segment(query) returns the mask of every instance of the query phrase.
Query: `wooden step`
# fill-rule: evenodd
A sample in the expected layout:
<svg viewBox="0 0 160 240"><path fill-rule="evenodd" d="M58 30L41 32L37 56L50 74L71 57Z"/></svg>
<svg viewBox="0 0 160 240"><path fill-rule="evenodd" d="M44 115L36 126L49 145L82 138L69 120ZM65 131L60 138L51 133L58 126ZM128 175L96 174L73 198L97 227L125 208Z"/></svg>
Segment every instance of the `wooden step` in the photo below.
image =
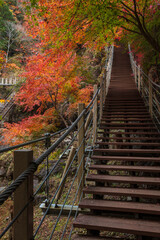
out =
<svg viewBox="0 0 160 240"><path fill-rule="evenodd" d="M156 141L157 142L158 141L159 143L160 137L122 137L124 136L120 137L114 137L116 136L110 137L112 136L108 137L104 137L100 136L102 137L97 137L97 139L106 140L110 140L108 141L113 140L132 140L130 141L134 140L133 141L137 140L140 141L141 140L142 141L143 140L148 142L149 141Z"/></svg>
<svg viewBox="0 0 160 240"><path fill-rule="evenodd" d="M100 132L99 130L98 134L112 134L113 135L120 134L120 133L124 135L145 135L149 136L147 135L151 136L155 135L156 136L160 136L160 133L158 132L146 131L148 132L145 131L141 132L143 131L135 132L137 131L132 132L134 131L130 132L132 131L127 132L121 131L122 132L118 131L113 132L115 131L102 131Z"/></svg>
<svg viewBox="0 0 160 240"><path fill-rule="evenodd" d="M119 112L124 113L133 112L137 112L138 114L142 112L143 113L148 113L148 108L147 110L144 106L142 107L137 107L139 106L135 107L137 106L133 107L128 107L122 106L120 107L113 107L103 108L103 113L105 114L109 112L109 113L114 112L112 113Z"/></svg>
<svg viewBox="0 0 160 240"><path fill-rule="evenodd" d="M133 119L134 122L134 119L143 119L147 120L145 119L150 119L150 118L149 114L135 115L136 114L131 115L121 114L112 114L114 115L110 114L103 114L101 118L102 119L109 119L107 120L114 119L124 119L121 121L130 121L128 120Z"/></svg>
<svg viewBox="0 0 160 240"><path fill-rule="evenodd" d="M160 143L150 143L136 142L96 142L96 144L101 145L115 145L116 147L116 145L120 146L118 145L123 146L135 146L133 147L137 146L141 146L156 147L154 146L160 147Z"/></svg>
<svg viewBox="0 0 160 240"><path fill-rule="evenodd" d="M98 161L119 161L126 162L124 161L131 162L129 161L138 162L140 161L145 162L160 162L160 157L138 157L122 156L102 156L94 155L90 157L93 158L91 159Z"/></svg>
<svg viewBox="0 0 160 240"><path fill-rule="evenodd" d="M127 118L123 119L125 118L113 117L105 117L107 118L102 118L101 121L111 122L118 121L143 121L152 122L152 120L151 119L147 117L146 118L140 117L138 118L134 117L136 118L133 117L129 118L125 119Z"/></svg>
<svg viewBox="0 0 160 240"><path fill-rule="evenodd" d="M143 102L139 103L126 103L128 102L122 103L117 103L119 102L115 103L111 103L105 102L107 103L103 106L106 108L117 108L121 107L119 108L123 107L128 108L132 107L136 107L139 108L140 107L145 108L145 106Z"/></svg>
<svg viewBox="0 0 160 240"><path fill-rule="evenodd" d="M160 192L159 190L141 189L126 188L106 187L90 186L88 186L84 188L83 191L85 194L104 195L121 196L123 196L128 197L126 196L134 197L145 198L156 199L160 199Z"/></svg>
<svg viewBox="0 0 160 240"><path fill-rule="evenodd" d="M125 113L124 111L124 113L120 112L114 112L116 113L109 112L111 113L103 113L102 118L105 117L103 118L109 117L113 117L111 118L116 117L123 117L128 118L137 117L135 118L140 117L144 117L142 118L146 117L148 118L150 117L149 113L145 112L147 113L143 113L141 112L137 113L133 112L135 113L132 112L128 113L130 112Z"/></svg>
<svg viewBox="0 0 160 240"><path fill-rule="evenodd" d="M117 127L126 126L124 127L131 126L154 126L154 127L156 126L152 123L132 123L134 122L130 123L115 123L111 122L113 123L102 123L100 124L101 128L102 126Z"/></svg>
<svg viewBox="0 0 160 240"><path fill-rule="evenodd" d="M114 126L116 127L110 126L105 126L107 127L103 126L99 126L101 127L98 129L102 129L106 130L104 129L115 130L119 130L117 129L122 130L152 130L157 131L157 128L155 127L143 127L145 126L141 127L143 126L140 127L136 126L138 127L130 126L132 127L123 126L119 125L121 126Z"/></svg>
<svg viewBox="0 0 160 240"><path fill-rule="evenodd" d="M116 112L125 113L129 114L127 113L131 113L135 112L139 114L140 113L148 113L148 110L144 107L139 109L139 107L137 108L132 109L123 107L119 108L115 109L117 108L107 108L109 109L103 108L103 112L104 114L109 113L113 113L111 112L115 113Z"/></svg>
<svg viewBox="0 0 160 240"><path fill-rule="evenodd" d="M138 154L136 153L141 154L160 154L160 149L105 149L99 148L101 149L96 148L98 149L93 149L93 151L97 153L98 152L105 153L118 154L116 153L123 154L133 153ZM118 144L121 145L121 143Z"/></svg>
<svg viewBox="0 0 160 240"><path fill-rule="evenodd" d="M103 182L122 183L139 184L156 185L160 185L160 178L156 177L143 177L127 176L116 176L112 175L94 174L89 174L86 179L88 181Z"/></svg>
<svg viewBox="0 0 160 240"><path fill-rule="evenodd" d="M121 99L117 99L111 98L107 96L106 101L108 104L126 103L128 104L133 103L143 103L144 105L144 100L143 102L142 98L137 98L139 97L132 99L129 98L129 97L125 99L119 98Z"/></svg>
<svg viewBox="0 0 160 240"><path fill-rule="evenodd" d="M133 234L140 235L155 237L159 237L160 235L160 224L159 222L151 221L128 219L116 218L99 216L95 215L84 215L80 214L76 219L73 224L74 227L90 229L91 230L98 230L116 232L120 232Z"/></svg>
<svg viewBox="0 0 160 240"><path fill-rule="evenodd" d="M160 206L157 204L140 203L136 202L117 201L105 200L88 199L84 199L79 203L79 207L82 208L88 208L94 210L111 211L126 212L139 213L155 215L160 215Z"/></svg>
<svg viewBox="0 0 160 240"><path fill-rule="evenodd" d="M160 173L160 167L158 166L129 166L113 165L106 165L102 164L104 165L93 165L89 166L89 169L93 170L97 170L114 171L129 171L133 172L134 171L141 172L145 172Z"/></svg>
<svg viewBox="0 0 160 240"><path fill-rule="evenodd" d="M133 110L134 111L138 111L142 110L142 113L145 109L147 111L146 107L144 105L142 106L137 106L139 105L135 106L128 106L122 105L124 106L113 106L115 107L112 106L104 107L103 110L104 113L108 111L123 111L121 112L132 111Z"/></svg>
<svg viewBox="0 0 160 240"><path fill-rule="evenodd" d="M103 109L105 110L112 109L126 109L132 111L132 108L134 108L139 111L139 109L146 110L147 110L147 107L142 102L140 103L136 102L138 103L132 102L131 104L131 102L127 104L127 102L123 102L117 103L117 102L110 104L106 101L106 104L103 105Z"/></svg>
<svg viewBox="0 0 160 240"><path fill-rule="evenodd" d="M107 110L109 111L103 111L103 116L106 115L123 115L127 116L132 115L149 115L148 111L147 110L145 111L139 110L138 112L137 110L133 111L126 111L128 110L124 111L120 111L114 110L116 111Z"/></svg>

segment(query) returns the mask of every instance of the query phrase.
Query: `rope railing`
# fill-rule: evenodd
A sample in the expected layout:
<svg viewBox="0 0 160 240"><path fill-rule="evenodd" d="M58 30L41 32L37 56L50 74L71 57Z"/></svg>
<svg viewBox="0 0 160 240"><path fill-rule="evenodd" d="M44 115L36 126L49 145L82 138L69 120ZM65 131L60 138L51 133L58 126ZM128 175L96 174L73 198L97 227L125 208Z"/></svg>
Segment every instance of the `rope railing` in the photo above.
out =
<svg viewBox="0 0 160 240"><path fill-rule="evenodd" d="M160 85L156 83L148 76L147 75L140 66L141 65L137 65L136 61L134 60L134 56L132 52L130 44L128 46L129 50L129 54L130 58L131 66L135 81L135 83L138 89L140 94L144 100L146 107L148 107L150 114L154 121L159 131L160 131L160 113L159 108L160 110Z"/></svg>
<svg viewBox="0 0 160 240"><path fill-rule="evenodd" d="M90 160L91 149L91 144L94 145L94 141L97 128L94 123L100 118L100 113L97 117L97 113L103 107L96 107L99 98L104 101L109 85L111 74L111 70L113 59L113 46L108 49L109 60L106 63L106 70L99 88L94 88L94 94L92 100L85 109L84 104L79 104L79 114L77 118L70 127L64 130L65 131L52 145L49 140L46 144L47 150L39 156L36 160L31 162L28 168L19 175L9 187L0 194L0 204L3 204L13 193L16 194L16 189L29 177L36 172L39 166L46 160L46 173L37 189L30 196L25 205L17 212L15 211L13 219L3 231L0 235L0 239L13 225L15 229L16 221L28 208L28 207L33 205L34 200L45 184L46 184L46 200L40 205L44 213L41 219L34 229L34 233L32 233L32 239L39 239L40 229L43 228L43 224L45 220L50 212L56 213L57 217L49 235L49 239L52 239L53 235L56 234L57 229L57 225L64 213L68 215L61 238L62 240L66 232L67 227L70 220L71 216L76 214L79 210L77 205L82 196L82 189L84 185L84 179L87 166ZM73 148L76 148L74 156L69 155L63 175L61 179L57 178L57 184L56 188L50 187L50 183L56 178L56 169L60 167L64 162L64 156L66 159L66 154L69 149L71 154ZM71 133L73 133L70 141L63 150L60 156L52 163L50 156ZM21 147L26 146L26 143L13 146L12 150ZM37 141L42 141L46 139L50 139L52 135L45 136ZM67 186L66 178L70 178L70 184ZM34 140L27 143L29 145L38 140ZM71 193L73 196L72 201L70 198ZM57 193L61 192L63 191L63 195ZM70 206L66 209L67 203ZM96 114L97 120L94 119ZM74 194L73 193L75 188L76 190ZM69 231L69 236L72 234ZM73 175L71 178L69 174ZM105 85L105 91L103 90ZM66 198L63 198L64 194Z"/></svg>

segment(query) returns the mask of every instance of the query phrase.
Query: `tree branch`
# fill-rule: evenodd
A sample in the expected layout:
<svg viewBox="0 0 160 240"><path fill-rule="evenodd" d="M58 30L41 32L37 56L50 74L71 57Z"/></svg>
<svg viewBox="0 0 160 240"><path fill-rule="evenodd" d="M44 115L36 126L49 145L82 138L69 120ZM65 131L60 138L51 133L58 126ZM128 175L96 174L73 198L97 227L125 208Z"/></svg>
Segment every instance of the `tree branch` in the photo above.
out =
<svg viewBox="0 0 160 240"><path fill-rule="evenodd" d="M140 32L127 28L123 26L121 26L124 30L129 31L133 33L135 33L139 35L142 35Z"/></svg>

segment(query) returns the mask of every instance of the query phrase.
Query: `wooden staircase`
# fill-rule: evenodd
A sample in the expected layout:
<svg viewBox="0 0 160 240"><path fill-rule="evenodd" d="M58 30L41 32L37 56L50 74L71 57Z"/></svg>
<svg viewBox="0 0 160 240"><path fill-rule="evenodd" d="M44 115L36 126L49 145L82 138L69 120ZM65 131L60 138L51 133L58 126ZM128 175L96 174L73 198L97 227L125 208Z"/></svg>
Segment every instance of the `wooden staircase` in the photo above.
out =
<svg viewBox="0 0 160 240"><path fill-rule="evenodd" d="M88 240L95 239L112 239L108 233L111 232L117 233L118 240L122 235L118 233L123 233L123 239L129 239L131 233L132 239L145 240L160 239L160 204L159 206L160 195L160 134L153 123L133 80L128 55L124 53L122 48L117 48L115 51L110 88L105 103L96 145L94 149L92 158L93 163L90 167L90 172L86 178L87 184L83 190L85 198L81 200L79 207L85 209L90 209L90 214L79 214L74 223L74 228L81 228L87 230L85 235L76 235L71 239L79 240L84 239Z"/></svg>

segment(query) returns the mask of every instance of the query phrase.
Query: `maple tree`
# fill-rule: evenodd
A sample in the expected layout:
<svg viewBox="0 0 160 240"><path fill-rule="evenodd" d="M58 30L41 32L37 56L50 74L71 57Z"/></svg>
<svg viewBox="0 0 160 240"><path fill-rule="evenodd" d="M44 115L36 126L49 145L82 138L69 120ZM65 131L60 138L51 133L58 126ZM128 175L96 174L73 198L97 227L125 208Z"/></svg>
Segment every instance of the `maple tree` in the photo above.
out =
<svg viewBox="0 0 160 240"><path fill-rule="evenodd" d="M78 74L78 62L79 57L76 53L75 47L78 46L74 42L67 44L63 41L62 45L59 44L59 34L58 30L64 22L62 13L59 9L59 4L56 9L54 4L46 6L48 9L45 14L40 14L40 10L34 10L34 13L31 19L30 15L26 20L25 25L29 35L35 43L31 56L27 60L25 71L22 76L26 79L16 96L15 102L24 108L24 111L37 113L34 115L22 120L21 122L12 124L6 123L3 135L3 143L18 143L22 141L22 136L29 138L47 131L55 131L60 124L64 124L66 126L70 125L72 117L75 113L75 109L77 109L77 104L80 102L88 103L90 99L90 95L92 91L90 84L84 87L81 82L84 82L84 78ZM55 23L55 18L56 15L59 16ZM50 15L53 9L55 14ZM33 18L35 13L36 18Z"/></svg>
<svg viewBox="0 0 160 240"><path fill-rule="evenodd" d="M86 83L82 89L83 82L85 82L84 76L79 74L78 67L79 59L84 57L85 50L89 48L98 50L102 50L106 44L111 44L115 39L119 39L124 35L124 31L130 32L127 36L127 40L137 41L136 38L141 39L140 45L144 41L156 52L160 53L159 31L156 31L160 23L156 20L159 15L159 6L158 0L138 0L126 1L118 0L114 1L104 0L99 1L95 0L32 0L29 2L22 1L29 13L25 17L25 27L29 37L33 39L34 45L31 56L27 60L26 68L23 76L26 80L18 93L16 97L16 102L24 107L25 111L37 113L34 117L30 117L17 124L6 125L5 133L6 139L9 132L18 132L14 136L14 140L23 129L28 129L27 124L30 126L28 132L29 134L34 133L33 119L40 119L40 125L39 132L43 132L50 125L50 131L55 130L60 119L67 127L71 122L71 117L74 112L78 102L82 101L88 103L92 87ZM133 40L131 36L134 36Z"/></svg>

